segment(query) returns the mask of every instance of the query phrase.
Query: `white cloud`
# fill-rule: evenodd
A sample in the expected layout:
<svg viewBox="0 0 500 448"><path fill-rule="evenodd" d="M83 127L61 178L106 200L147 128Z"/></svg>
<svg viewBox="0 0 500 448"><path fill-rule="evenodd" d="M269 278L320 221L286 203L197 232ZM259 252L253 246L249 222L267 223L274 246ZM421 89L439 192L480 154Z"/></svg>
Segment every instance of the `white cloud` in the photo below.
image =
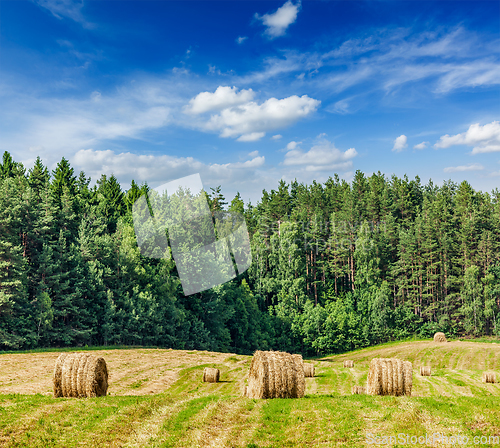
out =
<svg viewBox="0 0 500 448"><path fill-rule="evenodd" d="M394 145L392 149L392 151L399 152L403 150L403 149L407 147L407 138L405 135L401 135L394 140Z"/></svg>
<svg viewBox="0 0 500 448"><path fill-rule="evenodd" d="M233 137L245 135L255 140L264 136L264 132L288 126L292 124L301 118L304 118L317 110L321 102L304 95L301 97L295 95L282 99L270 98L260 105L255 102L250 102L233 107L224 109L217 115L212 115L204 127L206 130L219 131L221 137Z"/></svg>
<svg viewBox="0 0 500 448"><path fill-rule="evenodd" d="M496 152L500 151L500 121L492 121L494 122L482 126L478 123L472 124L466 132L450 136L449 134L440 137L439 141L433 146L436 148L447 148L456 145L464 145L473 146L472 154Z"/></svg>
<svg viewBox="0 0 500 448"><path fill-rule="evenodd" d="M296 149L296 148L301 142L292 141L288 143L286 149L288 150L292 150Z"/></svg>
<svg viewBox="0 0 500 448"><path fill-rule="evenodd" d="M252 158L259 156L257 155L259 155L259 151L257 150L251 152L247 155Z"/></svg>
<svg viewBox="0 0 500 448"><path fill-rule="evenodd" d="M443 169L444 172L449 173L459 172L470 171L477 171L484 170L484 166L483 166L479 164L470 164L466 166L447 167Z"/></svg>
<svg viewBox="0 0 500 448"><path fill-rule="evenodd" d="M354 147L343 152L336 148L335 145L327 140L323 140L319 144L312 147L309 151L305 152L300 149L297 149L296 142L291 142L289 150L285 155L283 165L288 166L304 166L306 171L321 171L338 169L343 170L349 170L352 166L352 159L358 155Z"/></svg>
<svg viewBox="0 0 500 448"><path fill-rule="evenodd" d="M83 1L65 0L36 0L37 4L51 12L53 16L59 19L68 18L80 23L87 28L91 28L93 25L87 22L83 16L81 11L84 5Z"/></svg>
<svg viewBox="0 0 500 448"><path fill-rule="evenodd" d="M426 148L429 143L429 142L424 141L424 142L414 145L413 149L421 150Z"/></svg>
<svg viewBox="0 0 500 448"><path fill-rule="evenodd" d="M282 135L278 134L277 134L273 136L269 139L274 140L278 140L282 138Z"/></svg>
<svg viewBox="0 0 500 448"><path fill-rule="evenodd" d="M265 136L265 132L251 132L253 133L244 134L237 138L237 141L246 142L251 142L260 140L261 138Z"/></svg>
<svg viewBox="0 0 500 448"><path fill-rule="evenodd" d="M162 183L196 173L201 173L202 177L210 184L220 184L225 183L229 186L249 179L255 175L254 169L261 167L265 162L265 156L254 157L250 160L243 162L220 164L215 163L206 164L192 157L176 157L168 155L143 155L127 152L117 153L111 150L81 149L70 160L71 164L94 179L99 178L102 173L113 174L122 182L129 184L133 178L137 182L148 182L151 186Z"/></svg>
<svg viewBox="0 0 500 448"><path fill-rule="evenodd" d="M210 111L218 111L230 107L246 103L252 100L254 96L252 89L238 91L237 87L219 86L214 93L208 92L202 92L200 93L189 101L189 105L185 107L185 112L193 114L199 114Z"/></svg>
<svg viewBox="0 0 500 448"><path fill-rule="evenodd" d="M248 37L244 36L246 37L241 37L241 36L237 38L236 41L238 44L242 44L244 41L248 39Z"/></svg>
<svg viewBox="0 0 500 448"><path fill-rule="evenodd" d="M295 5L289 0L272 14L264 14L262 17L255 13L255 17L263 22L263 24L267 27L266 34L272 38L278 37L284 35L287 27L296 21L297 15L301 5L300 0Z"/></svg>

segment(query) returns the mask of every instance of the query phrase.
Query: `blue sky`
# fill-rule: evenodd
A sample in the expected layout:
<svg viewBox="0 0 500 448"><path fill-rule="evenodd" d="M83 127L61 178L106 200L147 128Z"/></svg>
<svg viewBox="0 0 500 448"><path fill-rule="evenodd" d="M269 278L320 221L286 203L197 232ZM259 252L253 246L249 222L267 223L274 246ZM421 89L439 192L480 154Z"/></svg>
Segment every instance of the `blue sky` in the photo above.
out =
<svg viewBox="0 0 500 448"><path fill-rule="evenodd" d="M474 188L489 192L500 184L500 1L278 1L141 1L1 0L0 5L0 151L8 150L29 169L39 154L51 170L64 155L78 171L82 170L95 181L103 173L116 175L125 190L133 179L154 186L198 172L206 188L220 185L229 201L237 191L255 204L264 189L276 188L280 179L323 182L335 173L350 182L355 171L412 177L419 175L423 183L468 180Z"/></svg>

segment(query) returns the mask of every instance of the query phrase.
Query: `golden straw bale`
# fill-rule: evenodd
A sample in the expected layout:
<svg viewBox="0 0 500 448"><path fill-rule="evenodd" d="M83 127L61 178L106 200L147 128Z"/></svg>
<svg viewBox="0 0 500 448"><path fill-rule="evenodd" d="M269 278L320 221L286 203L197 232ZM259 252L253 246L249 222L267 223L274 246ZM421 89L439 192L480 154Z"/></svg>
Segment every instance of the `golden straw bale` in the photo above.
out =
<svg viewBox="0 0 500 448"><path fill-rule="evenodd" d="M351 360L344 360L343 364L344 368L353 368L354 366L354 362Z"/></svg>
<svg viewBox="0 0 500 448"><path fill-rule="evenodd" d="M252 360L248 377L247 396L250 398L297 398L302 397L305 389L305 383L302 357L292 355L287 353L270 351L256 351Z"/></svg>
<svg viewBox="0 0 500 448"><path fill-rule="evenodd" d="M305 377L314 377L315 375L315 368L313 364L309 363L304 363L304 373Z"/></svg>
<svg viewBox="0 0 500 448"><path fill-rule="evenodd" d="M420 375L423 376L431 376L431 367L429 366L421 366L420 369Z"/></svg>
<svg viewBox="0 0 500 448"><path fill-rule="evenodd" d="M394 358L375 358L371 360L368 375L366 392L371 395L387 395L400 396L406 394L406 377L408 366L401 360ZM409 363L410 374L410 394L411 392L411 363Z"/></svg>
<svg viewBox="0 0 500 448"><path fill-rule="evenodd" d="M447 342L447 340L445 334L441 332L436 332L434 336L434 342L440 342L438 343Z"/></svg>
<svg viewBox="0 0 500 448"><path fill-rule="evenodd" d="M352 394L366 394L366 388L362 386L353 386L352 389Z"/></svg>
<svg viewBox="0 0 500 448"><path fill-rule="evenodd" d="M106 362L102 357L91 356L87 361L85 368L86 376L86 397L97 397L106 396L108 387L108 374Z"/></svg>
<svg viewBox="0 0 500 448"><path fill-rule="evenodd" d="M219 369L206 367L204 370L203 375L203 382L208 382L215 383L219 381L220 373Z"/></svg>
<svg viewBox="0 0 500 448"><path fill-rule="evenodd" d="M106 363L103 358L98 357L85 353L61 354L56 362L53 379L54 387L54 397L66 397L71 398L105 396L107 392L108 384L108 375Z"/></svg>
<svg viewBox="0 0 500 448"><path fill-rule="evenodd" d="M302 355L298 354L293 354L292 357L293 358L296 370L296 386L295 390L297 398L303 398L305 394L305 365L303 361Z"/></svg>
<svg viewBox="0 0 500 448"><path fill-rule="evenodd" d="M482 378L482 382L487 383L496 383L496 374L493 372L483 372Z"/></svg>
<svg viewBox="0 0 500 448"><path fill-rule="evenodd" d="M403 371L404 383L404 387L403 391L406 396L411 396L412 386L413 367L411 362L407 361L403 361Z"/></svg>
<svg viewBox="0 0 500 448"><path fill-rule="evenodd" d="M57 359L55 364L53 380L53 394L54 398L63 397L62 386L62 368L64 361L68 354L66 353L61 353Z"/></svg>

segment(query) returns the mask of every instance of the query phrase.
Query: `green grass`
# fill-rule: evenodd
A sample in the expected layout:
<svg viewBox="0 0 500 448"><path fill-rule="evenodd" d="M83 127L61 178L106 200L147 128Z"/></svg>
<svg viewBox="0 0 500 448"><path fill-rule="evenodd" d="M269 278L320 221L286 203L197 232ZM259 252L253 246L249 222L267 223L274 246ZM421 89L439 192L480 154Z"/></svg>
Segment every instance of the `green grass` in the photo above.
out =
<svg viewBox="0 0 500 448"><path fill-rule="evenodd" d="M403 434L416 437L440 433L446 436L500 436L500 384L481 384L482 365L500 366L500 348L489 344L475 346L452 344L436 346L416 341L381 346L323 358L315 361L317 377L306 379L308 394L302 399L251 400L240 396L250 358L240 355L227 357L222 364L212 363L186 366L178 372L178 380L161 394L138 396L112 396L90 399L57 399L43 395L0 395L0 447L173 447L177 448L206 447L276 448L285 447L365 447L369 437ZM389 355L414 361L414 393L412 397L386 397L350 394L351 385L365 384L368 365L371 357ZM205 366L220 368L222 383L203 383L199 380ZM419 365L432 365L432 377L419 377ZM344 369L342 363L343 359L354 359L354 369ZM139 389L147 379L140 379L130 386ZM499 446L488 442L479 446Z"/></svg>

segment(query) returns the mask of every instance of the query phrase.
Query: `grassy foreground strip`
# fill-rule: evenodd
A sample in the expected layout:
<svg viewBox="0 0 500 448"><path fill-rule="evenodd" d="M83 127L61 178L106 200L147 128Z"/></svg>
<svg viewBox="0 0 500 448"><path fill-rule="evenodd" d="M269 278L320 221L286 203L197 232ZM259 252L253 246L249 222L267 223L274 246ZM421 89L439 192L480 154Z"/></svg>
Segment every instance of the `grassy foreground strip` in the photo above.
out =
<svg viewBox="0 0 500 448"><path fill-rule="evenodd" d="M500 346L496 344L452 343L436 346L429 342L416 341L378 347L314 360L317 377L306 379L306 396L302 399L251 400L241 396L251 357L201 352L179 352L137 349L107 354L112 364L111 377L113 393L106 397L86 399L52 398L49 393L50 380L16 373L14 368L38 369L41 373L55 355L31 353L19 360L0 355L0 389L27 391L22 393L0 393L0 447L170 447L181 448L204 447L230 448L299 447L364 447L375 437L404 435L409 438L437 434L448 436L467 436L472 443L474 437L500 436L500 385L481 383L481 372L486 369L498 372L500 365ZM365 384L369 360L376 356L384 357L395 356L414 362L414 385L412 397L376 397L364 395L351 395L351 386ZM220 383L201 383L202 371L206 366L220 368L221 374ZM423 378L418 374L420 365L433 365L432 376ZM428 446L432 445L390 443L381 446ZM344 359L354 360L354 368L343 368ZM159 390L163 376L173 379ZM493 442L475 446L500 446ZM33 390L41 390L45 393L28 393Z"/></svg>

